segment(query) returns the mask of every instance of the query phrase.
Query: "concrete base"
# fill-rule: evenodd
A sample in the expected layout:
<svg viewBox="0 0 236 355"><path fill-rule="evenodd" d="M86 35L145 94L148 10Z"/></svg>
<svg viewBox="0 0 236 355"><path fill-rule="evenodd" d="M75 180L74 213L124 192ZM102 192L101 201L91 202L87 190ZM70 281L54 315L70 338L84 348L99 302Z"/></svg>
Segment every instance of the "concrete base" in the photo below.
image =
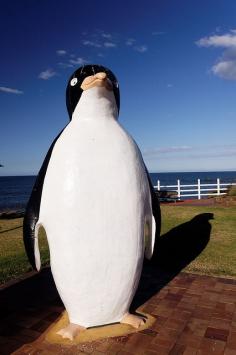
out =
<svg viewBox="0 0 236 355"><path fill-rule="evenodd" d="M45 338L48 342L52 344L73 345L87 342L91 342L100 339L113 337L124 336L128 334L135 333L143 330L148 328L153 325L156 320L155 318L148 314L143 312L139 314L145 317L146 321L144 325L139 328L138 330L126 324L122 324L118 323L103 326L88 328L72 341L68 339L63 339L60 335L56 334L60 329L68 325L69 321L68 317L67 312L64 312L61 317L56 324L54 323L47 333Z"/></svg>

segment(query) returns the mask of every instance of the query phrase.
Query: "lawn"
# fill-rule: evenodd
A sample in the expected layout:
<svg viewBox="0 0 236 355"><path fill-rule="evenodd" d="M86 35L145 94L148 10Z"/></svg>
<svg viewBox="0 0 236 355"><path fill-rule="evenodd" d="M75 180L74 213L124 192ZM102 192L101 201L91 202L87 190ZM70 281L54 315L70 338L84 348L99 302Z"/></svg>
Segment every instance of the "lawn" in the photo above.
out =
<svg viewBox="0 0 236 355"><path fill-rule="evenodd" d="M211 206L207 207L180 206L163 206L162 209L163 222L162 227L162 235L164 239L168 235L169 231L173 231L173 227L177 227L180 231L177 235L186 230L189 234L184 237L186 242L188 238L191 244L191 239L196 237L200 240L203 234L207 232L207 224L209 227L209 241L206 246L201 252L184 270L190 272L208 275L236 277L236 206L228 207L219 207ZM198 224L198 222L190 224L194 216L197 221L198 215L211 213L215 216L208 221L204 221ZM196 240L192 242L196 244Z"/></svg>
<svg viewBox="0 0 236 355"><path fill-rule="evenodd" d="M197 245L196 243L208 234L209 240L200 251L199 255L185 267L184 271L210 275L236 277L236 206L229 207L213 206L206 207L196 206L182 206L177 204L176 206L170 205L162 205L162 241L165 237L173 242L173 238L176 238L173 245L179 245L177 238L182 240L183 249L188 252L185 246ZM0 220L0 284L22 275L31 270L31 268L25 253L22 237L22 218ZM44 233L41 229L39 238L41 254L42 265L49 263L49 255L47 241ZM213 214L215 218L209 220L203 216L209 216L206 214Z"/></svg>
<svg viewBox="0 0 236 355"><path fill-rule="evenodd" d="M7 281L15 278L22 275L27 272L32 270L31 266L29 263L25 252L22 233L23 218L17 218L15 219L0 219L0 284L4 283ZM41 256L41 261L43 266L49 263L49 253L47 241L45 234L43 229L40 229L39 237L39 241Z"/></svg>

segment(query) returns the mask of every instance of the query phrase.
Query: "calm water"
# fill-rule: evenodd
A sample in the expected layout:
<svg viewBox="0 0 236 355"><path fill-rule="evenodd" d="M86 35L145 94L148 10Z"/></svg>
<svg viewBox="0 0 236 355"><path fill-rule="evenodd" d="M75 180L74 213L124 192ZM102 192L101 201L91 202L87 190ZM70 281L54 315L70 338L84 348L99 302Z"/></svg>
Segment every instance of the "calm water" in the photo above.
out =
<svg viewBox="0 0 236 355"><path fill-rule="evenodd" d="M9 177L0 177L0 211L7 210L13 210L24 209L27 203L36 177L34 176L11 176Z"/></svg>
<svg viewBox="0 0 236 355"><path fill-rule="evenodd" d="M30 195L36 176L13 176L11 177L0 177L0 211L7 210L13 210L24 209L26 205ZM215 183L217 178L220 178L222 183L232 182L236 182L236 171L229 171L225 172L224 171L220 172L196 172L154 173L150 173L153 184L156 185L158 178L162 185L175 185L177 180L179 178L182 184L195 184L200 177L202 183Z"/></svg>
<svg viewBox="0 0 236 355"><path fill-rule="evenodd" d="M152 173L150 174L153 184L156 185L159 178L161 185L176 185L177 181L177 179L180 179L181 184L197 184L197 179L201 179L201 183L216 183L217 178L220 178L222 184L223 183L227 183L236 182L236 171L224 171L220 172L184 172L162 173Z"/></svg>

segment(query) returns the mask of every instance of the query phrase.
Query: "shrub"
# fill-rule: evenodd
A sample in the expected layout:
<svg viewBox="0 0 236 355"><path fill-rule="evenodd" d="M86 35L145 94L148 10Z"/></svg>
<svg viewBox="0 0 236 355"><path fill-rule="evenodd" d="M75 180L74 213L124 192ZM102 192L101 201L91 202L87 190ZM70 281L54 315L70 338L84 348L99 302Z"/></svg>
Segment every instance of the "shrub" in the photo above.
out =
<svg viewBox="0 0 236 355"><path fill-rule="evenodd" d="M227 193L228 196L236 196L236 186L230 186L230 187Z"/></svg>

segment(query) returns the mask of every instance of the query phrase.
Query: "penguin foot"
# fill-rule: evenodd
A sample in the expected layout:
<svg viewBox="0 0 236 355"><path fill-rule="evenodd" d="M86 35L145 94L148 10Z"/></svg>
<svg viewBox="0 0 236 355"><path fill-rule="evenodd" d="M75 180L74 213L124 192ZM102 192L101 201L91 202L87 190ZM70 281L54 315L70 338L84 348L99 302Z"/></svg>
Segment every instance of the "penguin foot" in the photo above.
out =
<svg viewBox="0 0 236 355"><path fill-rule="evenodd" d="M55 334L61 335L63 339L68 339L72 340L82 332L85 330L86 330L86 328L77 324L70 323L67 327L63 328Z"/></svg>
<svg viewBox="0 0 236 355"><path fill-rule="evenodd" d="M137 329L141 326L145 324L145 318L144 318L140 316L135 315L128 313L123 317L123 318L120 323L125 324L131 325L133 327Z"/></svg>

